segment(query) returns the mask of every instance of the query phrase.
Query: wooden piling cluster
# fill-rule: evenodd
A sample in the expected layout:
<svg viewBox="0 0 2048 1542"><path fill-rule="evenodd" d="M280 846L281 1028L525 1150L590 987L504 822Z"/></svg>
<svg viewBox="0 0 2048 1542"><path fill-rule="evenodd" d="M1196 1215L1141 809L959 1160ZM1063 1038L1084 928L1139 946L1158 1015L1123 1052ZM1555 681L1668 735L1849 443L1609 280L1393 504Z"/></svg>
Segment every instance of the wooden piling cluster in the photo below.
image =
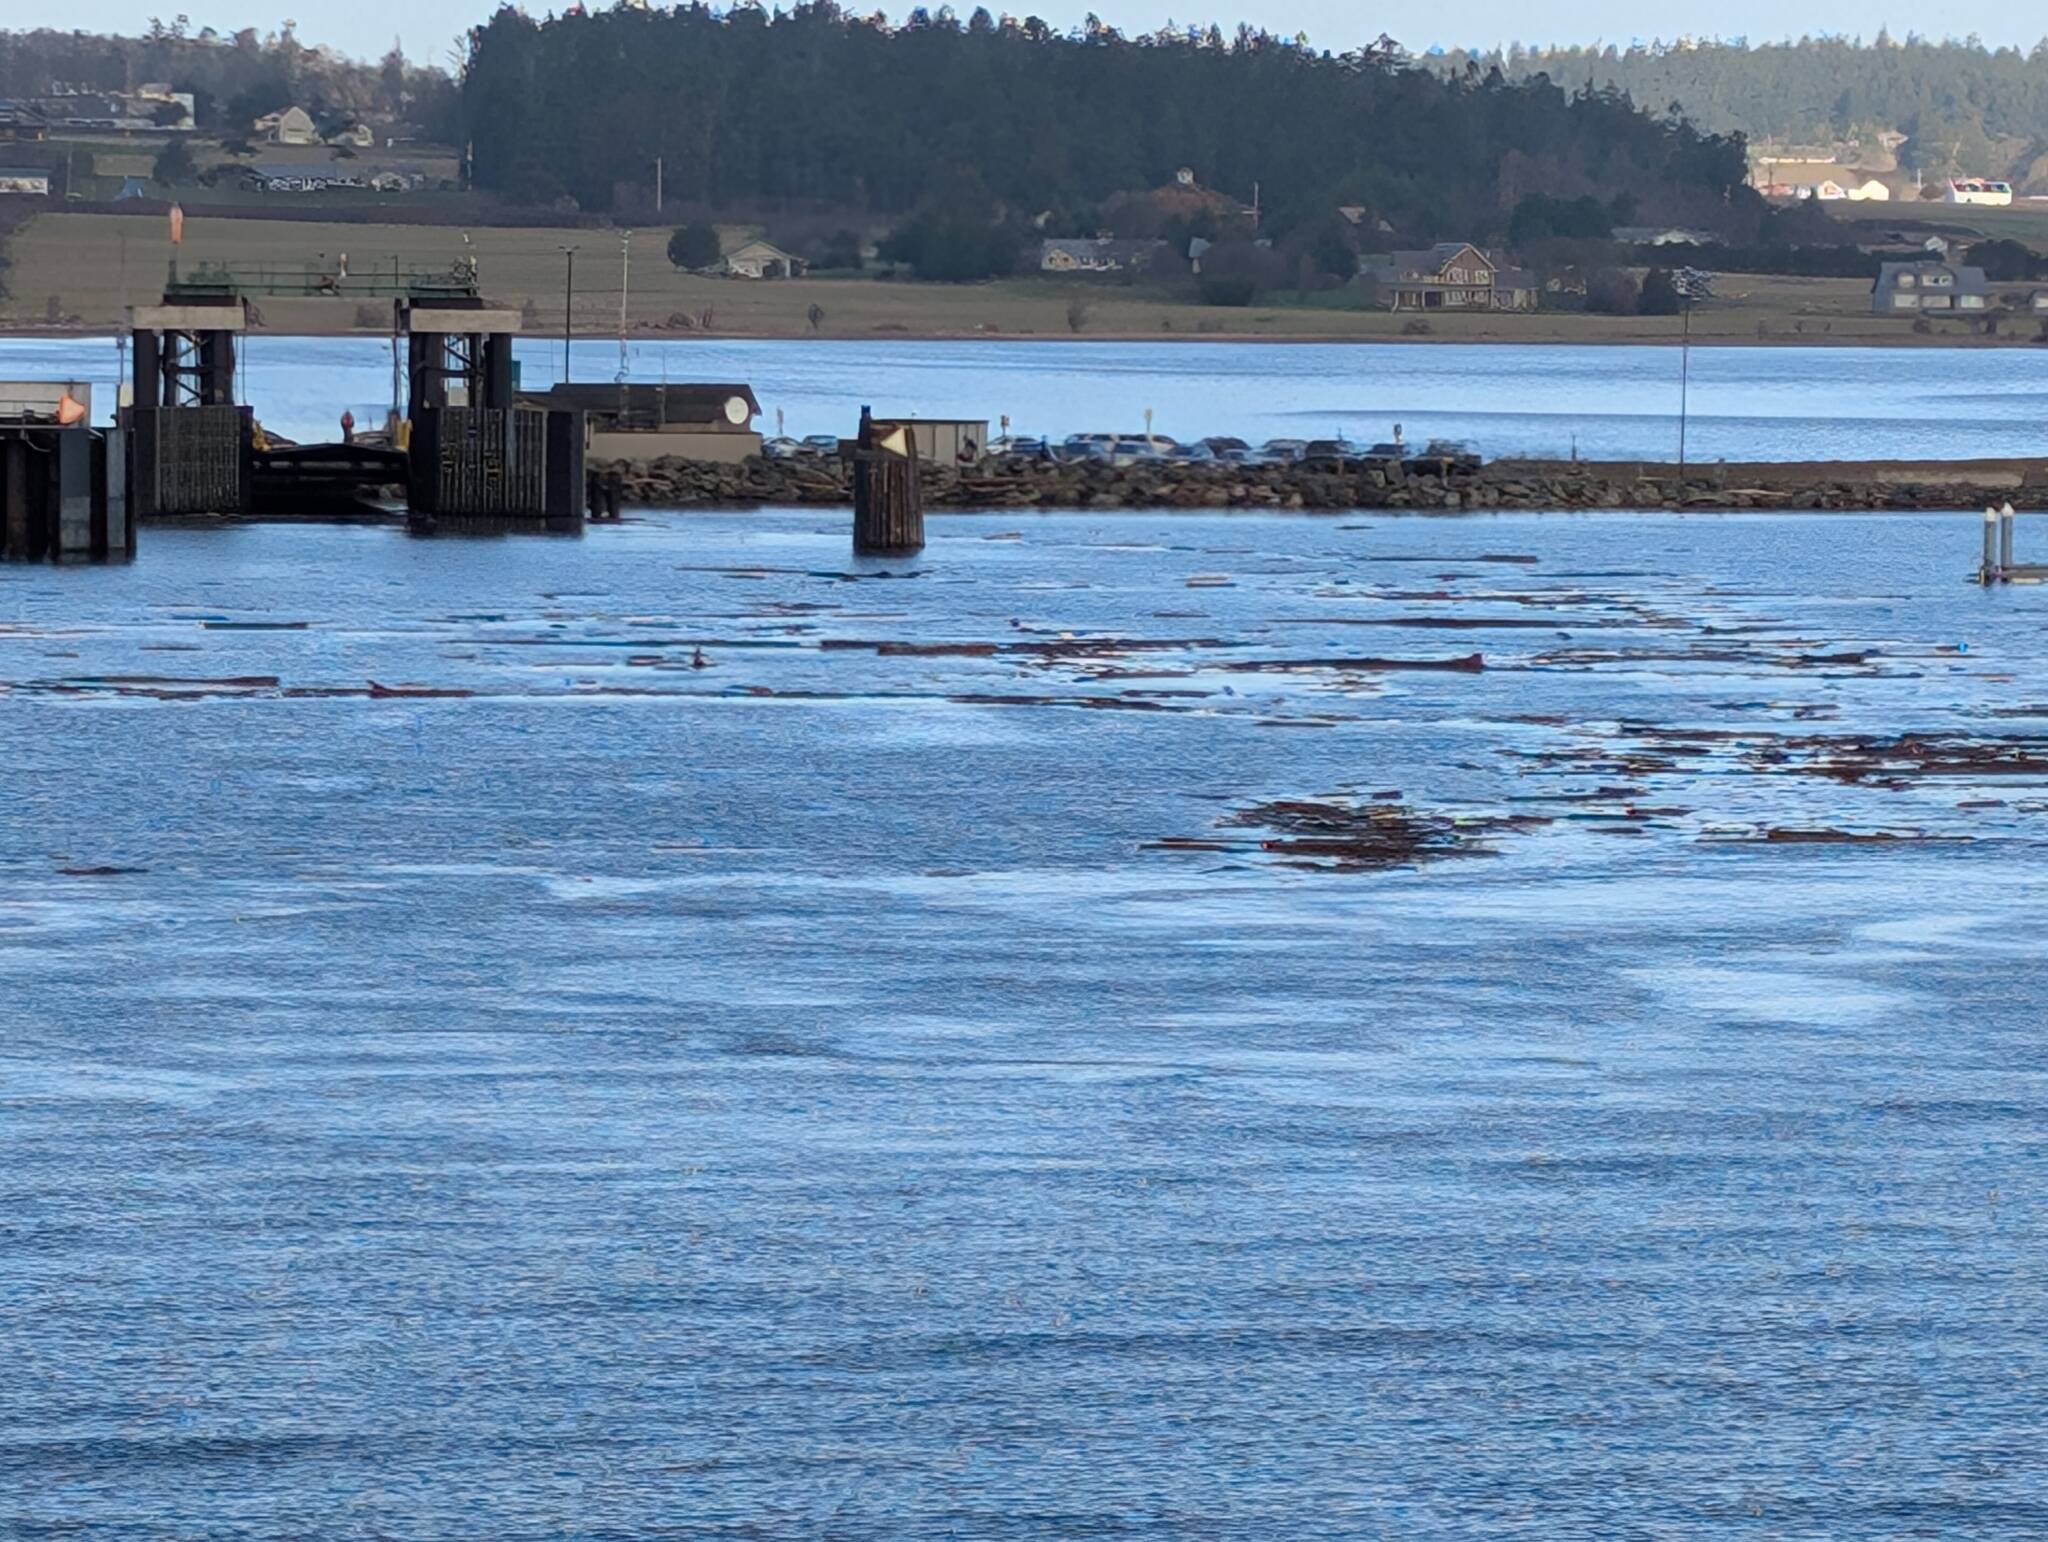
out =
<svg viewBox="0 0 2048 1542"><path fill-rule="evenodd" d="M89 428L12 424L0 425L0 561L72 561L124 559L134 554L135 533L126 492L126 451L119 431L101 432Z"/></svg>
<svg viewBox="0 0 2048 1542"><path fill-rule="evenodd" d="M850 451L854 513L853 548L856 554L895 554L919 551L924 545L924 522L919 467L913 430L906 424L878 431L867 406L862 407L858 433Z"/></svg>

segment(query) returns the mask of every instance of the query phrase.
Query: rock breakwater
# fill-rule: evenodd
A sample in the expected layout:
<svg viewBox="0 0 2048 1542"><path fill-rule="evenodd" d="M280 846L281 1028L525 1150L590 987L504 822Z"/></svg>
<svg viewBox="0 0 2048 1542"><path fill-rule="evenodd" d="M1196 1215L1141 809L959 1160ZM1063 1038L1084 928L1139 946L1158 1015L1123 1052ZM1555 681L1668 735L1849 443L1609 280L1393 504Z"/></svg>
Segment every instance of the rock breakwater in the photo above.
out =
<svg viewBox="0 0 2048 1542"><path fill-rule="evenodd" d="M1276 465L1150 463L1128 466L1015 458L989 460L972 467L928 467L923 484L926 506L958 509L1411 509L1419 511L1640 509L1897 510L1970 508L1995 499L2023 508L2048 508L2048 461L1934 462L1719 463L1685 468L1647 463L1498 461L1475 470L1418 470L1356 461L1314 461ZM591 462L594 473L617 480L624 502L649 506L724 508L753 505L851 504L850 468L830 458L713 463L662 457L648 460Z"/></svg>

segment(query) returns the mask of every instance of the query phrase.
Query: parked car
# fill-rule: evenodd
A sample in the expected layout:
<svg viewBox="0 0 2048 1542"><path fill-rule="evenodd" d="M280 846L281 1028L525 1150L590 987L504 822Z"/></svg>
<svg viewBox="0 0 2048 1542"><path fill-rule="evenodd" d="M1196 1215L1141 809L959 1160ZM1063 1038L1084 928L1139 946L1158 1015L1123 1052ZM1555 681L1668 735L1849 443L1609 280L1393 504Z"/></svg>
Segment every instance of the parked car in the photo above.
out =
<svg viewBox="0 0 2048 1542"><path fill-rule="evenodd" d="M802 441L791 437L779 436L764 440L761 453L767 459L785 459L798 458L806 453Z"/></svg>
<svg viewBox="0 0 2048 1542"><path fill-rule="evenodd" d="M1404 464L1404 469L1412 473L1419 472L1439 475L1476 472L1482 465L1482 458L1468 446L1461 442L1448 440L1431 440L1421 452L1410 455Z"/></svg>
<svg viewBox="0 0 2048 1542"><path fill-rule="evenodd" d="M1383 465L1399 465L1407 459L1408 447L1400 442L1381 442L1372 445L1360 455L1362 460Z"/></svg>
<svg viewBox="0 0 2048 1542"><path fill-rule="evenodd" d="M1060 446L1059 459L1066 461L1097 459L1107 459L1118 436L1104 433L1070 435Z"/></svg>
<svg viewBox="0 0 2048 1542"><path fill-rule="evenodd" d="M804 437L800 442L800 453L807 455L834 457L838 454L840 441L838 435L826 434L815 434Z"/></svg>
<svg viewBox="0 0 2048 1542"><path fill-rule="evenodd" d="M1270 439L1261 447L1266 460L1273 462L1290 462L1299 459L1306 448L1307 441L1296 439Z"/></svg>
<svg viewBox="0 0 2048 1542"><path fill-rule="evenodd" d="M1138 434L1116 435L1108 451L1112 465L1121 467L1145 462L1165 460L1173 442L1160 437Z"/></svg>
<svg viewBox="0 0 2048 1542"><path fill-rule="evenodd" d="M1045 459L1050 453L1048 442L1044 437L1022 436L1004 436L992 440L987 447L987 453L994 457L1012 456Z"/></svg>
<svg viewBox="0 0 2048 1542"><path fill-rule="evenodd" d="M1324 439L1310 441L1305 445L1300 457L1303 462L1313 462L1332 469L1348 469L1362 459L1360 447L1345 439Z"/></svg>
<svg viewBox="0 0 2048 1542"><path fill-rule="evenodd" d="M1162 452L1165 459L1180 463L1204 463L1213 461L1218 457L1205 441L1196 440L1184 443L1172 443L1166 446Z"/></svg>
<svg viewBox="0 0 2048 1542"><path fill-rule="evenodd" d="M1247 442L1239 438L1227 436L1209 436L1200 441L1204 445L1218 458L1226 457L1230 452L1246 451L1251 448Z"/></svg>

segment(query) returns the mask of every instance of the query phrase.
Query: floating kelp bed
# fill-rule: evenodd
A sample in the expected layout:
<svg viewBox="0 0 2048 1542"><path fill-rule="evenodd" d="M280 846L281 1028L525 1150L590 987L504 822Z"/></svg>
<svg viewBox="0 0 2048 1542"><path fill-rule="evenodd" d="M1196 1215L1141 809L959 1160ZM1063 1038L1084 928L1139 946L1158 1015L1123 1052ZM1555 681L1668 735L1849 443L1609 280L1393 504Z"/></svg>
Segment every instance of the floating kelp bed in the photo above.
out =
<svg viewBox="0 0 2048 1542"><path fill-rule="evenodd" d="M1267 854L1285 865L1335 872L1363 872L1415 866L1450 858L1493 855L1489 836L1552 822L1547 817L1522 815L1458 815L1423 812L1401 803L1331 797L1308 800L1277 800L1253 804L1223 817L1218 826L1268 832L1254 837L1171 837L1147 844L1150 850Z"/></svg>

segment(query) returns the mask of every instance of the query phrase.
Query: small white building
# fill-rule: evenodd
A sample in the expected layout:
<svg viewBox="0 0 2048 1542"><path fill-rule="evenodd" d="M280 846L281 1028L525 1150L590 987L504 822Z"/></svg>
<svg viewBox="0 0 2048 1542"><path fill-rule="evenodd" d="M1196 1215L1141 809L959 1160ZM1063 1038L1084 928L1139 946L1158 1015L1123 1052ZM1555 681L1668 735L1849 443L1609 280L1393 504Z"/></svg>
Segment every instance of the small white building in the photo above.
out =
<svg viewBox="0 0 2048 1542"><path fill-rule="evenodd" d="M899 417L873 420L877 432L902 427L911 428L920 461L941 464L971 465L982 459L989 441L988 420L957 420Z"/></svg>
<svg viewBox="0 0 2048 1542"><path fill-rule="evenodd" d="M19 167L0 167L0 196L20 196L47 197L50 193L50 177L48 171L41 168Z"/></svg>
<svg viewBox="0 0 2048 1542"><path fill-rule="evenodd" d="M1096 238L1055 238L1042 241L1039 265L1041 271L1051 273L1104 274L1143 269L1167 248L1163 241L1100 237Z"/></svg>
<svg viewBox="0 0 2048 1542"><path fill-rule="evenodd" d="M319 143L319 135L311 117L303 108L292 106L257 119L253 125L254 132L269 142L286 145L305 146Z"/></svg>
<svg viewBox="0 0 2048 1542"><path fill-rule="evenodd" d="M2010 206L2014 200L2010 183L1977 178L1948 179L1942 199L1947 203L1987 206Z"/></svg>
<svg viewBox="0 0 2048 1542"><path fill-rule="evenodd" d="M751 279L786 278L800 276L807 266L802 259L763 240L757 238L723 255L720 268L728 276Z"/></svg>

